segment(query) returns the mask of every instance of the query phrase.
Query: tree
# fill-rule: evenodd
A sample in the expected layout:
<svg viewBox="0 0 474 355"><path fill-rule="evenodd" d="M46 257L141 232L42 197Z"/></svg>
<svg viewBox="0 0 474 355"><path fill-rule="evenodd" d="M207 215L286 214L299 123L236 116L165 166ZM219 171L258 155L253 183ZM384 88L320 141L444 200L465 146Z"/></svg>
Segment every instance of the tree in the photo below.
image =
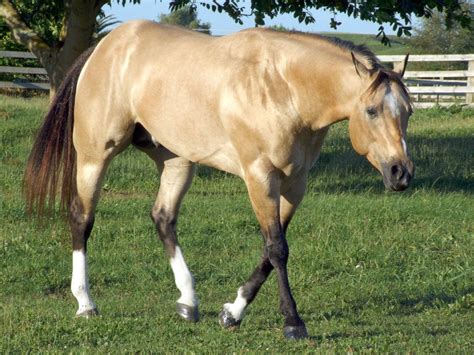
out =
<svg viewBox="0 0 474 355"><path fill-rule="evenodd" d="M12 0L0 0L0 15L11 30L14 39L36 55L47 71L50 78L53 96L68 69L79 55L91 45L97 16L103 5L115 2L124 5L128 2L137 4L141 0ZM464 0L423 0L417 1L395 0L332 0L284 1L250 0L248 9L236 0L210 0L204 1L188 0L170 1L170 9L174 11L189 5L191 10L196 10L197 3L213 11L226 13L237 22L242 23L243 16L253 16L256 25L263 25L266 17L273 18L279 14L290 13L301 22L312 23L315 19L310 11L314 9L325 9L333 12L334 16L331 20L331 26L335 28L341 23L336 20L336 13L344 13L350 16L379 23L389 22L399 36L411 34L411 16L430 17L434 9L445 11L447 24L451 25L455 20L465 26L470 25L470 16L460 7ZM383 26L380 26L379 33L382 37L382 41L387 42Z"/></svg>
<svg viewBox="0 0 474 355"><path fill-rule="evenodd" d="M102 6L109 1L105 0L54 0L50 1L32 0L1 0L0 5L0 15L11 29L13 38L37 56L39 60L48 73L51 85L51 96L55 93L67 71L78 56L91 45L97 16Z"/></svg>
<svg viewBox="0 0 474 355"><path fill-rule="evenodd" d="M429 53L474 53L474 26L470 28L463 28L457 23L453 24L452 28L448 32L446 25L446 14L436 11L431 18L427 18L423 19L420 27L416 28L414 37L410 40L410 44L413 48L417 48L420 52ZM470 4L471 19L474 17L474 4Z"/></svg>
<svg viewBox="0 0 474 355"><path fill-rule="evenodd" d="M335 29L341 24L336 17L336 13L343 13L353 17L381 24L388 23L399 37L403 35L411 36L411 16L422 17L430 17L434 10L446 12L446 23L449 28L454 22L458 22L464 27L470 26L471 19L468 12L463 8L464 0L421 0L417 1L395 0L369 0L365 1L355 0L331 0L283 1L251 0L249 9L241 5L238 0L231 0L217 1L213 0L199 3L212 11L225 12L238 23L243 23L242 18L250 16L254 18L256 25L264 25L266 17L273 18L280 14L292 14L299 22L308 24L316 21L310 10L321 9L332 11L334 15L330 21L330 26ZM180 0L170 2L170 8L174 10L184 6L190 5L195 8L195 0ZM385 33L384 26L380 25L377 36L381 36L381 40L385 45L390 42Z"/></svg>
<svg viewBox="0 0 474 355"><path fill-rule="evenodd" d="M108 29L115 24L119 23L113 15L106 16L101 9L96 20L95 27L91 42L96 43L108 33ZM6 24L4 20L0 16L0 49L16 51L24 51L28 49L25 46L17 42L12 38L10 29ZM34 59L1 58L0 59L0 65L13 66L25 66L38 67L38 60ZM0 80L5 80L9 81L16 80L25 80L37 79L37 77L29 74L18 74L0 73ZM54 37L51 35L50 41L54 41ZM43 36L47 37L47 33Z"/></svg>
<svg viewBox="0 0 474 355"><path fill-rule="evenodd" d="M277 24L279 25L273 25L268 27L268 28L278 31L285 32L294 30L295 29L290 29L281 24Z"/></svg>
<svg viewBox="0 0 474 355"><path fill-rule="evenodd" d="M208 34L211 34L210 27L211 29L211 23L202 23L197 17L197 12L195 11L189 5L180 8L173 12L167 15L165 14L161 14L159 20L160 23L168 24L177 25Z"/></svg>

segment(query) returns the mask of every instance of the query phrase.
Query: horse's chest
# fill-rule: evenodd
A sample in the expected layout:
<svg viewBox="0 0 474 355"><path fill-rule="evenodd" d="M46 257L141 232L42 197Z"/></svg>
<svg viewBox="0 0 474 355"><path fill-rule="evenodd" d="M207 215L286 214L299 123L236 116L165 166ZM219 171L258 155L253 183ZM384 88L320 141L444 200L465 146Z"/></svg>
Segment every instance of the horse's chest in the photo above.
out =
<svg viewBox="0 0 474 355"><path fill-rule="evenodd" d="M298 135L291 141L282 141L274 147L274 153L271 159L275 166L287 177L291 178L308 172L315 163L319 157L322 144L327 132L327 128L314 132Z"/></svg>

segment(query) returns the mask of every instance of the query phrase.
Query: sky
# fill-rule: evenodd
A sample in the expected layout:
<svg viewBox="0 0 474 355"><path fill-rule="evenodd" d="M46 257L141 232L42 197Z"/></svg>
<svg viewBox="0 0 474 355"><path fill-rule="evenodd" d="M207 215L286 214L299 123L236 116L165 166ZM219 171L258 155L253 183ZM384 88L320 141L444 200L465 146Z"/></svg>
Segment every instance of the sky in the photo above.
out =
<svg viewBox="0 0 474 355"><path fill-rule="evenodd" d="M273 20L265 19L266 26L277 25L284 25L286 28L309 32L330 32L361 33L376 34L380 25L378 24L347 17L341 14L337 15L336 20L342 23L336 31L328 26L333 13L318 10L310 11L316 19L316 23L307 25L301 24L290 15L280 15ZM123 22L135 19L141 19L158 20L161 13L169 14L168 6L170 1L150 0L141 0L141 4L134 5L129 3L125 7L113 1L111 6L107 5L102 8L107 15L113 15L119 20ZM211 23L211 32L215 35L224 35L254 26L252 18L244 18L244 25L237 24L227 15L214 12L198 5L198 18L203 22L207 22ZM384 31L388 34L393 34L391 27L386 23ZM241 1L244 5L246 1Z"/></svg>

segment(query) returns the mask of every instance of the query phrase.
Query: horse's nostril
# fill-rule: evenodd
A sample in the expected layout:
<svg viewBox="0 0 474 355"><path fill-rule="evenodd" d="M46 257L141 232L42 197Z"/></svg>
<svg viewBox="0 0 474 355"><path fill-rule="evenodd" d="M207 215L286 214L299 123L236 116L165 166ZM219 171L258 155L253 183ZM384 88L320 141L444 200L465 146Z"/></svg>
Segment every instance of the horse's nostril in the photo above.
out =
<svg viewBox="0 0 474 355"><path fill-rule="evenodd" d="M383 166L383 173L384 183L387 188L393 191L402 191L406 189L409 185L412 178L412 174L413 168L408 164L401 161L396 163L390 163Z"/></svg>
<svg viewBox="0 0 474 355"><path fill-rule="evenodd" d="M398 164L394 164L396 165L392 165L391 170L391 174L393 179L399 180L403 177L404 173L404 171L403 167Z"/></svg>

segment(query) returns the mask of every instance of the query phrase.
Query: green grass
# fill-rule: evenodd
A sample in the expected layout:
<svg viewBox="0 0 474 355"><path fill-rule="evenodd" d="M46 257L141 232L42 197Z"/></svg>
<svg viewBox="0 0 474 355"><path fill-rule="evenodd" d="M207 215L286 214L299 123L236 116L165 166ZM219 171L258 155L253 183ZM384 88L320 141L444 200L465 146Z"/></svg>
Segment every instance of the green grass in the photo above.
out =
<svg viewBox="0 0 474 355"><path fill-rule="evenodd" d="M58 219L48 219L43 229L25 217L20 185L22 173L35 131L47 104L45 98L23 99L0 96L0 352L50 351L55 352L87 351L116 352L152 351L157 352L220 352L267 351L272 353L373 351L378 352L470 352L474 346L474 286L473 191L474 111L450 109L418 110L411 119L408 143L417 168L413 186L404 193L385 193L380 177L363 158L356 156L347 137L347 124L333 126L320 160L311 175L308 192L289 229L290 256L289 274L299 309L311 336L308 341L286 342L282 335L283 320L278 310L277 285L272 275L250 308L240 329L233 332L220 329L217 317L223 303L233 300L237 288L250 274L260 257L261 241L243 183L237 178L201 166L185 200L179 222L180 240L190 268L194 274L201 303L201 321L197 324L184 323L174 312L175 301L178 297L171 271L161 245L157 241L149 214L160 180L150 160L133 149L127 150L113 162L106 179L89 248L91 289L102 315L90 320L74 319L76 304L70 292L71 250L68 228Z"/></svg>

